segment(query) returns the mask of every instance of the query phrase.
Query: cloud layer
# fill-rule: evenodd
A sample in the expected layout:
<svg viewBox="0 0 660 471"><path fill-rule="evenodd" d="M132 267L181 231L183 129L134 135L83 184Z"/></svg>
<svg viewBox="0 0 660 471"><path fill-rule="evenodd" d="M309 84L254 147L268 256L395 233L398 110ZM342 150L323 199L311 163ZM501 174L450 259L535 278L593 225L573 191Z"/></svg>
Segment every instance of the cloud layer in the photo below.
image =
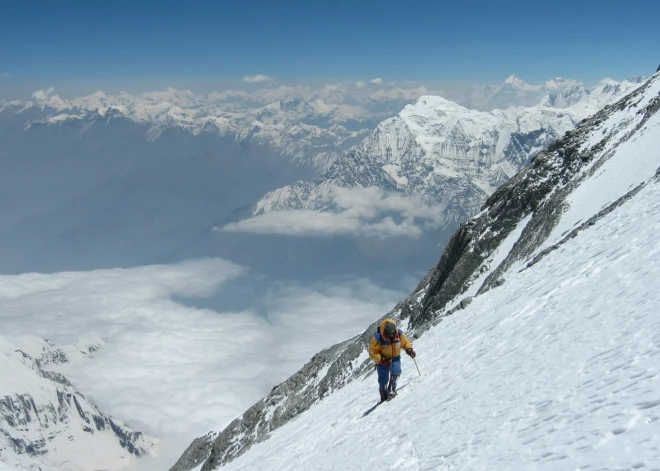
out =
<svg viewBox="0 0 660 471"><path fill-rule="evenodd" d="M0 276L0 329L6 337L29 334L52 340L59 344L73 344L80 339L101 337L106 343L93 360L73 365L63 371L79 389L104 411L153 436L165 439L168 444L162 451L165 461L175 459L193 438L211 429L220 429L298 369L319 350L362 332L367 325L391 309L404 293L380 288L367 280L316 283L305 285L250 278L242 267L223 260L209 259L175 265L81 272ZM249 283L254 296L244 300L245 308L223 312L181 304L171 297L205 297L233 280ZM159 469L167 469L171 462L163 462Z"/></svg>
<svg viewBox="0 0 660 471"><path fill-rule="evenodd" d="M386 192L378 187L358 188L333 187L326 198L322 200L325 207L324 211L305 209L268 212L258 216L223 226L224 231L323 237L340 235L347 236L362 236L383 238L392 237L420 237L426 229L436 229L444 223L444 205L428 205L420 196Z"/></svg>

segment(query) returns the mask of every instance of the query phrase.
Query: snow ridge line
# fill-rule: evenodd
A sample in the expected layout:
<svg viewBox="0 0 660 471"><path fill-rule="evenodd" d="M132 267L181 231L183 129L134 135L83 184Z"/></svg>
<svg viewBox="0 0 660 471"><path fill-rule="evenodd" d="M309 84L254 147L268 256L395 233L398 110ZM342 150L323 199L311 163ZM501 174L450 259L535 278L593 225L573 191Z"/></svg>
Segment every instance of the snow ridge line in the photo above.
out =
<svg viewBox="0 0 660 471"><path fill-rule="evenodd" d="M530 256L547 239L565 211L567 197L612 156L618 145L630 139L660 109L656 97L651 97L647 105L635 113L635 117L642 117L620 138L616 129L587 149L581 150L585 143L602 129L606 129L609 120L621 111L636 108L638 103L649 94L645 91L656 87L660 79L660 74L657 74L640 88L585 120L574 130L567 132L563 138L535 156L531 165L499 188L484 204L481 214L462 225L449 242L433 276L421 310L411 320L412 326L425 330L434 325L446 314L444 310L448 303L466 290L471 276L526 215L533 213L532 219L525 228L506 259L491 274L480 289L488 290L514 262ZM610 141L618 137L612 148L607 148Z"/></svg>
<svg viewBox="0 0 660 471"><path fill-rule="evenodd" d="M527 264L524 269L529 268L537 263L547 255L560 247L568 241L576 237L583 231L596 224L596 222L602 218L627 202L640 192L646 184L646 182L639 185L625 195L609 205L609 206L590 218L575 229L573 230L560 241L543 250L530 261ZM660 173L660 168L658 170Z"/></svg>

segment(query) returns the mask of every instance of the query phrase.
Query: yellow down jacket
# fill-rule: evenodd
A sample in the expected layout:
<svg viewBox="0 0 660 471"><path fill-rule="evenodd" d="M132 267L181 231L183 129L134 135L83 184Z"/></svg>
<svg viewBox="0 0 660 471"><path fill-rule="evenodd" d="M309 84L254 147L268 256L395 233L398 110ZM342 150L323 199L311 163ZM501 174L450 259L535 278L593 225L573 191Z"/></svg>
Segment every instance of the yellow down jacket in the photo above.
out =
<svg viewBox="0 0 660 471"><path fill-rule="evenodd" d="M397 329L397 335L393 342L385 338L384 333L385 324L390 323L397 325L392 319L386 319L381 322L379 330L371 339L369 347L369 354L371 359L377 363L381 362L383 358L390 359L400 356L402 348L405 352L408 348L412 348L412 344L407 338L401 329Z"/></svg>

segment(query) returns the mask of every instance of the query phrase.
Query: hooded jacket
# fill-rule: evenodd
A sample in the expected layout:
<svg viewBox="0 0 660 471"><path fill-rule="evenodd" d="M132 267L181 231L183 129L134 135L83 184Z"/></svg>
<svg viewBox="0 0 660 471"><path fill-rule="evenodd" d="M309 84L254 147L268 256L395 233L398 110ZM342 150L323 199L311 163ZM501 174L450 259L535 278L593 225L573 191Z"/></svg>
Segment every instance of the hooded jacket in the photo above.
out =
<svg viewBox="0 0 660 471"><path fill-rule="evenodd" d="M385 337L385 325L388 323L397 324L391 319L386 319L381 322L379 330L371 339L369 347L369 354L371 359L377 363L380 363L384 359L392 359L400 356L402 348L405 352L408 348L412 348L412 344L407 338L401 329L397 329L397 333L395 339L391 341Z"/></svg>

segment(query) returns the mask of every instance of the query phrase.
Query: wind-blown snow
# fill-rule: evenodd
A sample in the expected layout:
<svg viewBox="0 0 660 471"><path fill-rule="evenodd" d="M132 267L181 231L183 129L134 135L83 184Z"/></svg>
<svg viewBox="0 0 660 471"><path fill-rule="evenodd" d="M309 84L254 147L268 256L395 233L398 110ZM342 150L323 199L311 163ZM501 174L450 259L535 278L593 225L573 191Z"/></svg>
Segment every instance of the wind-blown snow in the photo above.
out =
<svg viewBox="0 0 660 471"><path fill-rule="evenodd" d="M419 378L411 361L405 358L399 398L380 406L365 418L361 415L377 401L376 379L373 374L338 391L221 469L230 470L329 470L340 469L443 470L465 469L476 470L511 469L519 470L656 469L660 466L660 270L657 260L660 252L660 184L653 179L636 196L526 270L508 272L506 284L477 297L470 306L440 323L415 343L422 374Z"/></svg>

